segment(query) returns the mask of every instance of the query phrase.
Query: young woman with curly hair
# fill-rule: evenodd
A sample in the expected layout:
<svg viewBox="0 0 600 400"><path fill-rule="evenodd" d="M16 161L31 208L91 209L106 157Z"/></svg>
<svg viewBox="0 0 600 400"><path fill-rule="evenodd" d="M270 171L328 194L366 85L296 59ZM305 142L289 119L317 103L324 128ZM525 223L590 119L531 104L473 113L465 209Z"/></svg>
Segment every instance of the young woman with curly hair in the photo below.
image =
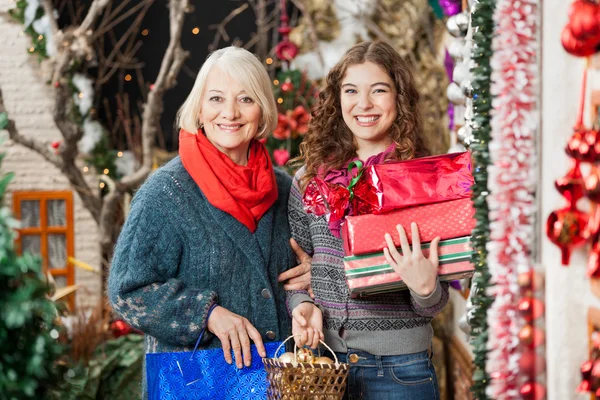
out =
<svg viewBox="0 0 600 400"><path fill-rule="evenodd" d="M322 336L342 361L351 364L347 393L348 399L439 399L439 392L430 352L433 332L430 321L448 302L448 286L437 279L437 251L433 250L428 260L419 250L410 251L403 227L398 227L405 251L400 255L387 234L388 247L384 252L389 263L394 264L410 290L375 295L356 299L350 298L344 274L342 242L340 238L340 226L305 212L302 202L302 194L308 182L317 175L330 183L347 185L352 177L346 170L350 161L361 159L366 166L389 161L410 159L430 155L423 139L418 92L409 66L391 46L379 42L355 44L328 74L325 88L320 94L299 159L305 163L294 178L289 199L289 217L292 236L304 250L312 254L312 287L315 297L314 301L303 291L288 292L288 304L293 316L293 332L300 335L297 342L315 347ZM418 227L412 223L411 232L414 242L419 243ZM438 237L430 247L437 250Z"/></svg>

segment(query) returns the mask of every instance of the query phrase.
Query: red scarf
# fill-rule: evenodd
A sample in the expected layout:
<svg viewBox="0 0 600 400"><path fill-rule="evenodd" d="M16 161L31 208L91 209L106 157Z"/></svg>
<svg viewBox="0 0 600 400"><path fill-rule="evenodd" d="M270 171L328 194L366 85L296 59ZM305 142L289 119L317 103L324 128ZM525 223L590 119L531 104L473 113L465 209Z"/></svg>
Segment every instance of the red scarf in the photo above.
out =
<svg viewBox="0 0 600 400"><path fill-rule="evenodd" d="M237 165L226 155L217 149L201 132L195 135L181 129L179 139L179 153L184 167L194 180L208 200L211 205L231 215L248 228L251 232L255 231L259 220L274 203L278 195L276 180L271 160L267 151L263 144L256 140L251 140L247 166Z"/></svg>

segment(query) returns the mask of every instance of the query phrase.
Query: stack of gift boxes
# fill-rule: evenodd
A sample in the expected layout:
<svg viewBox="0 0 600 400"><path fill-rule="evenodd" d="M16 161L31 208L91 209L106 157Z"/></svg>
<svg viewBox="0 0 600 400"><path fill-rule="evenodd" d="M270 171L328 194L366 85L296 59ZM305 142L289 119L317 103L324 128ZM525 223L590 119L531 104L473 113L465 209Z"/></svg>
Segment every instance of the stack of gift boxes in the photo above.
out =
<svg viewBox="0 0 600 400"><path fill-rule="evenodd" d="M411 244L410 225L414 221L418 226L423 254L428 258L430 243L438 235L441 239L438 249L439 261L438 275L441 281L457 280L472 275L474 268L470 260L472 252L470 236L475 224L470 188L473 183L470 154L466 152L415 159L407 161L385 163L360 169L353 180L350 188L335 187L317 178L308 186L304 200L307 210L317 214L327 212L330 218L345 218L342 227L342 238L345 252L344 263L346 276L351 296L355 297L401 290L407 288L401 278L384 259L383 250L387 245L384 238L385 233L390 233L396 246L400 248L400 239L396 228L397 224L403 225Z"/></svg>

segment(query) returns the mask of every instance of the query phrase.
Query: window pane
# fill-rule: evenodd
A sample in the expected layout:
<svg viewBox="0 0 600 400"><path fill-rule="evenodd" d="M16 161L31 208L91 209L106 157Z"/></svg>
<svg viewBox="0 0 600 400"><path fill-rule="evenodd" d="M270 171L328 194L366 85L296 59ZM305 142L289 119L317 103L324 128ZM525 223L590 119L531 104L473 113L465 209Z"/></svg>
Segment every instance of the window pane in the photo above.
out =
<svg viewBox="0 0 600 400"><path fill-rule="evenodd" d="M66 239L65 235L61 234L48 234L48 264L50 268L65 268L67 259L66 243Z"/></svg>
<svg viewBox="0 0 600 400"><path fill-rule="evenodd" d="M33 255L41 255L41 243L39 235L23 235L21 238L21 245L22 253L30 253Z"/></svg>
<svg viewBox="0 0 600 400"><path fill-rule="evenodd" d="M65 200L49 200L46 202L47 206L47 210L48 226L54 226L52 227L61 226L66 226L66 204Z"/></svg>
<svg viewBox="0 0 600 400"><path fill-rule="evenodd" d="M57 289L62 288L67 286L67 277L62 275L57 275L59 276L53 276L54 280L55 280L56 286Z"/></svg>
<svg viewBox="0 0 600 400"><path fill-rule="evenodd" d="M40 227L40 202L37 200L24 200L20 202L21 208L21 222L23 228L30 227Z"/></svg>

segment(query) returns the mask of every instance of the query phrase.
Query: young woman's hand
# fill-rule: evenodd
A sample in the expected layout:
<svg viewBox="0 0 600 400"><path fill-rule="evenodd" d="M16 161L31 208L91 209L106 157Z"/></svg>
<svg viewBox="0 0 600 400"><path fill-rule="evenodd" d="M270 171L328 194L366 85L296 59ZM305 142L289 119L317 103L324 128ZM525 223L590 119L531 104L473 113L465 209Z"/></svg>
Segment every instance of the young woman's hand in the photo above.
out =
<svg viewBox="0 0 600 400"><path fill-rule="evenodd" d="M299 265L284 272L278 276L278 282L284 282L284 290L306 290L309 292L310 296L314 298L311 287L311 264L312 260L311 256L304 251L293 238L290 240L290 244L296 255Z"/></svg>
<svg viewBox="0 0 600 400"><path fill-rule="evenodd" d="M243 368L242 360L246 366L251 366L251 358L250 339L253 340L258 352L262 357L266 357L266 353L261 336L257 329L244 317L242 317L218 305L212 312L208 321L207 327L209 331L219 338L222 344L225 359L228 364L232 364L231 349L233 349L237 368Z"/></svg>
<svg viewBox="0 0 600 400"><path fill-rule="evenodd" d="M417 225L413 222L411 225L412 235L412 251L409 245L405 231L401 225L396 225L400 238L402 254L399 253L394 244L391 236L386 233L385 237L388 247L383 249L386 260L394 270L411 290L420 296L425 297L429 295L435 290L439 263L438 256L438 245L441 238L437 237L431 242L429 258L425 258L421 250L420 239Z"/></svg>
<svg viewBox="0 0 600 400"><path fill-rule="evenodd" d="M321 310L313 304L308 302L303 302L294 308L292 315L292 333L295 339L296 345L300 347L307 345L313 348L317 348L319 344L319 341L325 339L322 330L323 322L323 318Z"/></svg>

